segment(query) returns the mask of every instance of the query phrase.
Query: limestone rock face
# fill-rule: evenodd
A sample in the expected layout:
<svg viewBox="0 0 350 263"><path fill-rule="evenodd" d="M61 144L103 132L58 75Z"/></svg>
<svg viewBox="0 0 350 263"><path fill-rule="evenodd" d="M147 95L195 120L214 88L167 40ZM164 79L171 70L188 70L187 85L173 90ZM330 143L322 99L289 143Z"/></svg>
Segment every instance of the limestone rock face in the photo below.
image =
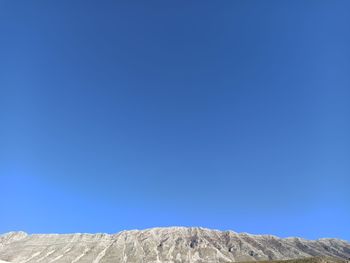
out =
<svg viewBox="0 0 350 263"><path fill-rule="evenodd" d="M269 235L251 235L244 233L237 233L230 231L222 231L199 228L170 227L168 228L159 228L125 231L115 234L37 234L29 235L23 232L11 232L0 236L0 262L23 263L32 263L36 262L45 263L117 263L121 262L134 263L193 263L221 263L243 261L270 260L292 259L323 256L344 259L350 259L350 243L337 239L331 239L307 240L299 238L280 238Z"/></svg>

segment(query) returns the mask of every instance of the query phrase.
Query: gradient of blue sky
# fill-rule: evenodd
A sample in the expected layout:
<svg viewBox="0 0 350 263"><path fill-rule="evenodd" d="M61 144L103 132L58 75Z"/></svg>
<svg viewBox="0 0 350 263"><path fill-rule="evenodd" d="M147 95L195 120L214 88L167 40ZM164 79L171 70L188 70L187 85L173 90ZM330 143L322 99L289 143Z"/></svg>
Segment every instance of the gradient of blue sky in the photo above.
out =
<svg viewBox="0 0 350 263"><path fill-rule="evenodd" d="M19 230L31 232L116 232L120 230L173 225L198 226L256 233L268 233L283 236L302 236L307 238L338 237L350 240L350 30L349 1L130 1L78 1L0 1L0 188L0 232Z"/></svg>

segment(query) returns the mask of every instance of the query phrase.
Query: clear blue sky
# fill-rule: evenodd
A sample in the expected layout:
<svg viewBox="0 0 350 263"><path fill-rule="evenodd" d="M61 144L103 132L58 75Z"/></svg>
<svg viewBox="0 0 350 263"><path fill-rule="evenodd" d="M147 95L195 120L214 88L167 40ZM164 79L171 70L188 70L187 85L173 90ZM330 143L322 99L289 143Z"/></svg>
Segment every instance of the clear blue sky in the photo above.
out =
<svg viewBox="0 0 350 263"><path fill-rule="evenodd" d="M34 232L115 232L126 229L179 225L208 227L261 234L267 233L283 236L302 236L306 238L337 237L350 240L350 2L333 0L279 1L108 1L39 1L0 1L0 233L15 230Z"/></svg>

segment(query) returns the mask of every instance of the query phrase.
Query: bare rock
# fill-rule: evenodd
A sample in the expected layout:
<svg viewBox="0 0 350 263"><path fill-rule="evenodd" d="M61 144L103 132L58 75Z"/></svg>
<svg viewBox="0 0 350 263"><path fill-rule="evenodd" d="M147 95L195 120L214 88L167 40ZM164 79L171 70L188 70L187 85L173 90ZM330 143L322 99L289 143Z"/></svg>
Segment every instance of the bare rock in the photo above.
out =
<svg viewBox="0 0 350 263"><path fill-rule="evenodd" d="M350 256L350 244L344 240L334 239L307 240L299 238L280 238L269 235L252 235L244 233L236 233L232 231L221 231L202 228L168 227L170 228L156 228L141 230L124 231L114 234L37 234L29 235L23 232L12 232L0 236L0 263L32 263L36 262L45 263L110 263L114 262L141 263L209 263L220 262L224 263L242 261L285 260L315 257L336 258L346 261Z"/></svg>

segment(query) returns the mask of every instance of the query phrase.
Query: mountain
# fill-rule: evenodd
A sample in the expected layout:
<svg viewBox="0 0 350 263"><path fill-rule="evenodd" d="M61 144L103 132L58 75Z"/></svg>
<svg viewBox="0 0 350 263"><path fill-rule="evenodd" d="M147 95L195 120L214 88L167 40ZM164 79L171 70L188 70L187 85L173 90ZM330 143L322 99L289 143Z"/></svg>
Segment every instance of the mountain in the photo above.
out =
<svg viewBox="0 0 350 263"><path fill-rule="evenodd" d="M324 260L329 258L334 258L333 263L337 260L348 260L350 256L350 244L344 240L332 239L307 240L300 238L280 238L270 235L252 235L245 233L236 233L232 231L221 231L202 228L168 227L170 228L156 228L141 230L124 231L114 234L34 234L30 235L23 232L10 232L0 236L0 260L13 263L30 263L34 262L47 263L110 263L114 262L141 263L161 262L166 263L193 263L217 263L231 262L296 259L314 257L320 257Z"/></svg>

